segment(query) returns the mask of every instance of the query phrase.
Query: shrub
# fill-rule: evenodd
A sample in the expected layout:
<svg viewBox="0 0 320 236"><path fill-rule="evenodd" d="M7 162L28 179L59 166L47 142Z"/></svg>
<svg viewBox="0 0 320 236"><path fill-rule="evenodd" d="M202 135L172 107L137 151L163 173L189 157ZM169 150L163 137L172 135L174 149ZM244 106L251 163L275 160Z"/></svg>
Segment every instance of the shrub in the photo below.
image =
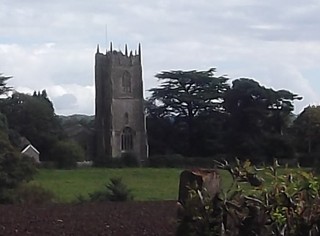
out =
<svg viewBox="0 0 320 236"><path fill-rule="evenodd" d="M55 169L56 167L56 163L53 161L42 161L39 166L40 168L49 169Z"/></svg>
<svg viewBox="0 0 320 236"><path fill-rule="evenodd" d="M51 153L52 159L56 164L57 167L63 169L68 169L75 168L77 165L77 161L83 161L85 156L84 151L80 145L75 142L71 141L60 141L56 143L52 149Z"/></svg>
<svg viewBox="0 0 320 236"><path fill-rule="evenodd" d="M251 165L249 161L242 163L239 160L234 168L226 162L222 163L217 162L219 168L229 171L233 179L232 184L227 191L213 199L208 198L205 189L199 189L195 186L190 186L189 198L186 204L181 207L179 217L179 226L177 231L177 235L226 235L230 236L243 235L253 236L262 235L290 236L309 235L319 235L320 223L320 184L317 178L310 172L306 172L301 169L284 169L284 172L278 173L279 166L277 161L271 166L262 169L258 169ZM257 175L262 172L270 180L268 186L264 185L264 180ZM189 228L187 232L182 231L182 227Z"/></svg>
<svg viewBox="0 0 320 236"><path fill-rule="evenodd" d="M151 167L165 167L166 165L167 159L166 161L166 156L164 155L152 155L154 156L150 156L148 160L148 165Z"/></svg>
<svg viewBox="0 0 320 236"><path fill-rule="evenodd" d="M298 156L298 162L302 165L300 166L307 167L313 167L313 166L318 164L317 162L320 156L320 154L319 152L315 152L313 153L303 153L299 155Z"/></svg>
<svg viewBox="0 0 320 236"><path fill-rule="evenodd" d="M36 172L36 168L33 162L30 158L22 157L14 153L7 153L0 156L0 203L5 203L12 202L12 191L22 183L30 181L33 177Z"/></svg>
<svg viewBox="0 0 320 236"><path fill-rule="evenodd" d="M88 200L84 195L80 194L76 196L76 201L75 199L74 203L79 204L83 203L88 202Z"/></svg>
<svg viewBox="0 0 320 236"><path fill-rule="evenodd" d="M107 167L116 168L124 168L125 166L125 164L122 158L120 157L114 157L116 158L111 158L111 159L107 161L107 165L106 165Z"/></svg>
<svg viewBox="0 0 320 236"><path fill-rule="evenodd" d="M124 152L126 153L122 153L121 156L115 157L110 157L105 159L103 163L101 163L93 162L93 166L99 167L104 166L102 167L115 168L132 167L136 167L140 166L140 164L139 160L135 154L131 152Z"/></svg>
<svg viewBox="0 0 320 236"><path fill-rule="evenodd" d="M223 214L222 213L221 201L217 198L211 199L205 189L200 190L198 185L196 183L192 183L191 187L190 185L189 195L183 207L179 205L181 207L178 211L179 223L176 234L177 236L200 235L207 236L211 236L221 235L221 228Z"/></svg>
<svg viewBox="0 0 320 236"><path fill-rule="evenodd" d="M102 164L100 163L93 162L93 165L97 167L102 167L100 166L111 168L121 168L125 167L125 165L123 159L120 157L111 158L113 157L109 158Z"/></svg>
<svg viewBox="0 0 320 236"><path fill-rule="evenodd" d="M126 185L123 183L121 178L111 178L109 184L105 185L106 189L105 189L101 191L97 191L89 195L91 201L126 201L133 200L133 196L130 189L128 189Z"/></svg>
<svg viewBox="0 0 320 236"><path fill-rule="evenodd" d="M184 158L184 160L185 166L195 168L193 167L198 167L207 168L208 166L212 166L212 160L215 158L209 157L186 157L188 158Z"/></svg>
<svg viewBox="0 0 320 236"><path fill-rule="evenodd" d="M121 159L122 159L125 166L130 167L136 167L140 165L139 161L137 157L134 153L128 152L126 152L121 155Z"/></svg>
<svg viewBox="0 0 320 236"><path fill-rule="evenodd" d="M12 203L34 204L40 204L51 203L56 202L56 197L53 192L42 187L38 185L33 185L35 184L29 185L23 184L16 189L13 194L14 198L13 197L14 202Z"/></svg>

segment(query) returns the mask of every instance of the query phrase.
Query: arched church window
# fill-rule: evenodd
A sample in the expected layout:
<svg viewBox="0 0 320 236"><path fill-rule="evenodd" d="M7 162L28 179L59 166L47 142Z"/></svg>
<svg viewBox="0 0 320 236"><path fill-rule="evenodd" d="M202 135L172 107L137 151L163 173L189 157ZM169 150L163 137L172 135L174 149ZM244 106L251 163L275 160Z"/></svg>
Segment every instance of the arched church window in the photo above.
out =
<svg viewBox="0 0 320 236"><path fill-rule="evenodd" d="M129 116L127 112L126 112L124 116L124 121L125 125L128 125L129 123Z"/></svg>
<svg viewBox="0 0 320 236"><path fill-rule="evenodd" d="M134 134L132 129L129 127L125 127L123 130L121 137L121 150L124 151L129 151L133 150L133 138Z"/></svg>
<svg viewBox="0 0 320 236"><path fill-rule="evenodd" d="M132 92L131 91L131 76L129 72L127 71L126 70L123 74L122 79L122 86L123 92L128 93Z"/></svg>

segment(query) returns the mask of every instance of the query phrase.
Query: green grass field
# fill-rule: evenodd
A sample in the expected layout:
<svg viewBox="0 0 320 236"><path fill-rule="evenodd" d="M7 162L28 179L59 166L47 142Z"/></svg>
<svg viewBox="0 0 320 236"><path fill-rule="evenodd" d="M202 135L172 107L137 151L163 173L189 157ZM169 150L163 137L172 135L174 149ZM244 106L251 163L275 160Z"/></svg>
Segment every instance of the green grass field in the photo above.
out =
<svg viewBox="0 0 320 236"><path fill-rule="evenodd" d="M161 169L155 168L127 168L119 169L97 168L86 168L82 169L68 170L44 169L40 169L31 184L38 184L45 188L50 190L55 193L60 202L71 202L76 200L77 196L82 195L87 198L89 192L90 193L95 191L104 189L104 185L108 183L110 178L115 177L121 177L124 183L131 189L136 201L137 200L170 200L177 199L178 194L179 176L181 170L165 168Z"/></svg>
<svg viewBox="0 0 320 236"><path fill-rule="evenodd" d="M181 172L181 169L168 168L123 168L119 169L99 168L86 168L82 169L68 170L44 169L40 169L31 184L38 184L45 188L54 192L60 202L74 202L80 194L81 195L88 198L88 193L104 189L110 178L115 177L121 177L123 181L131 190L136 200L146 201L151 200L176 200L178 196L179 176ZM222 188L227 189L230 185L232 181L230 174L225 171L219 171L222 181ZM267 176L264 176L267 186L270 180ZM250 187L244 184L244 189L248 189ZM279 171L283 173L284 169Z"/></svg>

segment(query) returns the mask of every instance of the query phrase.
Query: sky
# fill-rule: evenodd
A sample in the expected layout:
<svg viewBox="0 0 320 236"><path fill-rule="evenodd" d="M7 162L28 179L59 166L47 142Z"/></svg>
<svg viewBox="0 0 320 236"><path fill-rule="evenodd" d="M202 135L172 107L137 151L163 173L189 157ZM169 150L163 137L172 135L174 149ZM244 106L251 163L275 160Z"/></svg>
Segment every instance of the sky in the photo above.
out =
<svg viewBox="0 0 320 236"><path fill-rule="evenodd" d="M145 96L149 96L147 90L160 85L154 75L162 71L175 70L207 70L213 67L217 69L217 75L227 75L231 80L239 78L251 78L259 81L261 85L275 89L286 89L303 97L303 100L295 103L295 113L300 113L307 105L318 105L320 100L320 81L317 77L320 73L320 0L271 0L267 1L249 0L160 0L156 1L144 0L56 0L52 1L36 0L0 0L0 73L14 77L7 82L17 91L31 94L35 91L46 90L54 105L56 114L62 115L81 114L94 115L94 57L98 43L102 52L109 48L109 42L113 41L113 49L124 51L125 43L130 50L136 50L141 42Z"/></svg>

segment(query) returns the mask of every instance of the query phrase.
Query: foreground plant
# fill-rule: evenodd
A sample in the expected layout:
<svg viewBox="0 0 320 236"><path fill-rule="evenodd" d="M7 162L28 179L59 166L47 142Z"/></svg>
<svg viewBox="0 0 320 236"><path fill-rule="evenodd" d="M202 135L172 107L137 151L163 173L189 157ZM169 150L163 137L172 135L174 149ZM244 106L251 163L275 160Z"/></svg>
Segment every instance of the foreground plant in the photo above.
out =
<svg viewBox="0 0 320 236"><path fill-rule="evenodd" d="M133 196L130 189L123 183L121 178L111 178L109 184L105 185L106 189L89 194L90 200L93 201L126 201L133 200Z"/></svg>
<svg viewBox="0 0 320 236"><path fill-rule="evenodd" d="M20 185L24 183L28 182L32 179L35 174L37 170L35 166L33 161L29 158L25 156L20 156L16 153L12 152L7 153L3 154L0 153L0 204L5 203L14 203L14 198L15 192ZM3 149L2 141L0 139L0 145Z"/></svg>
<svg viewBox="0 0 320 236"><path fill-rule="evenodd" d="M233 181L230 187L225 191L221 190L221 193L213 199L206 197L206 189L200 189L194 184L190 184L189 198L180 210L179 219L179 229L182 225L190 231L187 232L177 231L177 235L211 235L234 236L238 235L249 236L265 235L288 236L319 235L320 219L320 194L319 196L320 185L318 179L313 173L304 171L300 168L297 169L281 168L276 160L272 166L259 169L252 165L250 161L240 162L238 159L235 166L231 166L228 162L216 162L218 168L226 170L231 174ZM261 176L261 173L269 181L265 181Z"/></svg>

